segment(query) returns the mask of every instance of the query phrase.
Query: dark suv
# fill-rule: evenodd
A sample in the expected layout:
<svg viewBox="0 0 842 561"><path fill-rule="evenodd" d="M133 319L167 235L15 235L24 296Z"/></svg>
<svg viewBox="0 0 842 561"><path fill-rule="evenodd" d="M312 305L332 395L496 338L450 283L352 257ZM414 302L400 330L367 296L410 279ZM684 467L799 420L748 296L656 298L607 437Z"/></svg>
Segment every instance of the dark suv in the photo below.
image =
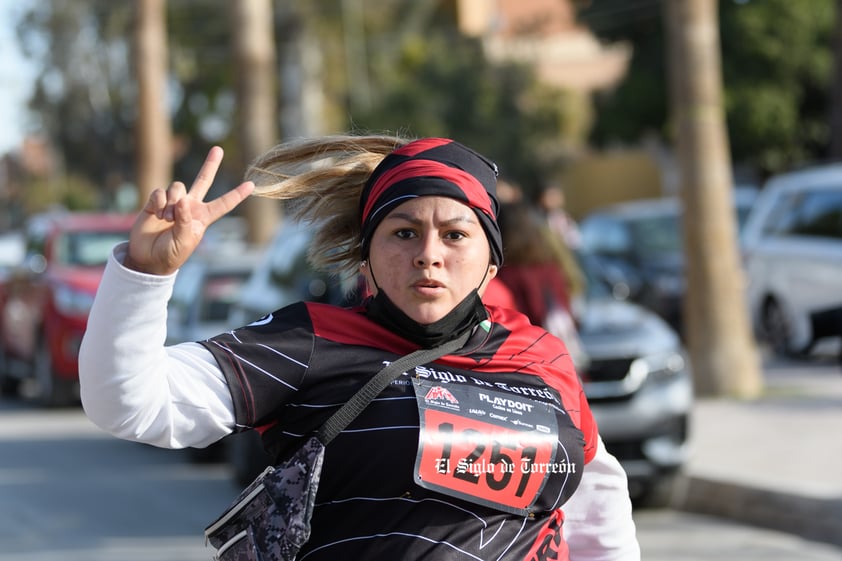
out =
<svg viewBox="0 0 842 561"><path fill-rule="evenodd" d="M25 234L26 253L23 263L11 273L6 284L0 319L0 382L4 394L16 394L22 382L30 382L39 401L46 405L66 405L75 401L78 388L78 348L87 323L88 314L108 256L117 243L128 238L135 216L122 214L61 212L34 216L28 223Z"/></svg>
<svg viewBox="0 0 842 561"><path fill-rule="evenodd" d="M645 199L628 201L597 209L586 216L580 223L583 248L600 261L605 272L616 285L623 285L630 299L654 311L663 318L678 332L682 332L682 303L685 292L685 255L683 247L681 225L683 211L680 201L675 196L656 199ZM734 187L733 201L736 225L740 231L757 196L757 190L750 187Z"/></svg>

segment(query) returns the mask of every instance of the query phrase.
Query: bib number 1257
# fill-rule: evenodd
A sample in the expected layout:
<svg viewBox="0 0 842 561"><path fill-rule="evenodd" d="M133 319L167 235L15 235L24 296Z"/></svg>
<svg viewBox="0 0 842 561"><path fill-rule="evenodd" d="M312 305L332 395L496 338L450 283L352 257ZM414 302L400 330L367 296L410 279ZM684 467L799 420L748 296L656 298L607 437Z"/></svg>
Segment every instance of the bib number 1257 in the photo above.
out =
<svg viewBox="0 0 842 561"><path fill-rule="evenodd" d="M541 492L546 476L560 468L553 462L558 438L554 413L548 410L546 415L532 411L527 415L513 413L503 414L503 410L480 406L494 401L475 402L465 411L419 404L421 427L414 479L420 485L446 494L514 513L525 514Z"/></svg>

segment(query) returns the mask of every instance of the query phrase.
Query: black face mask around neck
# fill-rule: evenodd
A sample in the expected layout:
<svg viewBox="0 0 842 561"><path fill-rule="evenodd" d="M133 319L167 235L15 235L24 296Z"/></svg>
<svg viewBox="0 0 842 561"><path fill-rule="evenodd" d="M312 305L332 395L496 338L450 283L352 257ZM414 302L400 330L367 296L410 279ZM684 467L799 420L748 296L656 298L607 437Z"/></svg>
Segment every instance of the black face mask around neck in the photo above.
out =
<svg viewBox="0 0 842 561"><path fill-rule="evenodd" d="M457 337L467 329L471 329L489 317L476 288L457 305L457 306L441 319L430 324L421 324L412 319L393 303L382 290L367 301L366 314L369 318L406 339L414 342L425 348L434 347Z"/></svg>

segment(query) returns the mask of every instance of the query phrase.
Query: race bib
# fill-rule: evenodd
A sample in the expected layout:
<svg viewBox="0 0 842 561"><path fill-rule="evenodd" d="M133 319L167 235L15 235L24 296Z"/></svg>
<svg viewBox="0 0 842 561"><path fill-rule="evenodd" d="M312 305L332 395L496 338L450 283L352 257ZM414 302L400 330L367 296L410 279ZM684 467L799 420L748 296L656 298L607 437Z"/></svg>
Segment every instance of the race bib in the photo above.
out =
<svg viewBox="0 0 842 561"><path fill-rule="evenodd" d="M413 377L420 422L419 443L414 472L417 485L451 496L519 515L528 515L539 496L549 475L576 468L555 460L559 435L556 411L551 404L494 388L470 383L458 383Z"/></svg>

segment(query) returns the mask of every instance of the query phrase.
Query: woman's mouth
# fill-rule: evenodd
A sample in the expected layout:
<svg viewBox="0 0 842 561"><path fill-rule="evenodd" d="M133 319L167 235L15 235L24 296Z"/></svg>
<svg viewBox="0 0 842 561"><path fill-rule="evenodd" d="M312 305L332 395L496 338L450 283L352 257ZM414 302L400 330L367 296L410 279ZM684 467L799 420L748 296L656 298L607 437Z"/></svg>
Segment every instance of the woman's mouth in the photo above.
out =
<svg viewBox="0 0 842 561"><path fill-rule="evenodd" d="M443 283L430 279L426 279L421 281L416 282L412 285L415 291L421 294L431 296L439 293L444 287Z"/></svg>

